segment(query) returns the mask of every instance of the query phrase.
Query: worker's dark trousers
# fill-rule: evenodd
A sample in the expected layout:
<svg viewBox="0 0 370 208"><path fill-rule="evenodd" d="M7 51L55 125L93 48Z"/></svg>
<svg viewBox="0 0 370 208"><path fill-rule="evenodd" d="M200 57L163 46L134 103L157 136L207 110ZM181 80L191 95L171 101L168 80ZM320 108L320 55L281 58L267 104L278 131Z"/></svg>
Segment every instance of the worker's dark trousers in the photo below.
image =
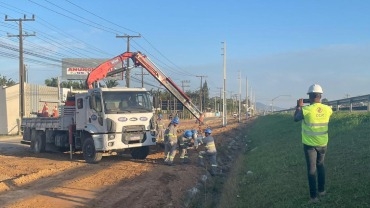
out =
<svg viewBox="0 0 370 208"><path fill-rule="evenodd" d="M304 152L306 160L308 177L309 189L310 193L310 197L313 198L317 197L317 189L320 193L321 192L325 191L325 171L324 162L325 154L327 150L327 146L320 147L316 147L305 145L304 146ZM316 171L317 173L317 179L318 185L316 189Z"/></svg>

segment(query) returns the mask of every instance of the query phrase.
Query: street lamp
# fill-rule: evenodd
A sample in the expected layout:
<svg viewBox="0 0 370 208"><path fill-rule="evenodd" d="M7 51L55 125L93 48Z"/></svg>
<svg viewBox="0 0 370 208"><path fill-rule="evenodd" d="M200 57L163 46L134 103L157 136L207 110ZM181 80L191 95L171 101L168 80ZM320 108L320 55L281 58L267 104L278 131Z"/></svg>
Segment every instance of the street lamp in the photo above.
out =
<svg viewBox="0 0 370 208"><path fill-rule="evenodd" d="M289 96L290 98L290 95L280 95L276 97L271 100L271 114L273 111L273 101L280 97L285 96Z"/></svg>

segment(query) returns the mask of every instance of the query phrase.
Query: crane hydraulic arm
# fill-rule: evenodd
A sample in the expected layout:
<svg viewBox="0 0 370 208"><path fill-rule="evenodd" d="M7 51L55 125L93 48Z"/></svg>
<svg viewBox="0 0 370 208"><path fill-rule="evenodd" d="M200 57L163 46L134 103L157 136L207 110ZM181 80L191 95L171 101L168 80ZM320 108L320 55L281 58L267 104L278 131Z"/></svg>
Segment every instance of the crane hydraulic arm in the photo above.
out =
<svg viewBox="0 0 370 208"><path fill-rule="evenodd" d="M94 69L89 74L86 80L86 84L89 89L92 89L93 87L93 83L98 81L104 79L113 67L119 63L122 62L127 59L132 57L132 53L130 52L126 52L124 53L119 55L105 62L104 62ZM118 71L115 73L110 73L110 75L112 75L120 72L122 71Z"/></svg>
<svg viewBox="0 0 370 208"><path fill-rule="evenodd" d="M110 72L111 69L117 64L129 58L133 61L136 67L142 67L145 69L157 80L173 95L191 112L193 116L194 116L201 122L203 122L202 114L198 108L192 103L190 98L168 77L151 61L144 55L140 52L126 52L119 55L103 63L90 72L86 80L87 86L91 89L94 82L104 79L108 74L111 75L115 74L115 72ZM117 73L121 72L123 70L117 70Z"/></svg>

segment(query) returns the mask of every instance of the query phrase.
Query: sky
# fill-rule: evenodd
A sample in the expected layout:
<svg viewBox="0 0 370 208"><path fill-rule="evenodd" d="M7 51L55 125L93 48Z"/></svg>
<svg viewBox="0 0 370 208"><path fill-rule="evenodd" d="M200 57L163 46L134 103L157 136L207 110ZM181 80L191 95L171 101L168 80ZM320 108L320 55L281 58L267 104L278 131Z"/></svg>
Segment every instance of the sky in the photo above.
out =
<svg viewBox="0 0 370 208"><path fill-rule="evenodd" d="M239 1L189 0L185 1L157 0L128 1L116 0L104 1L78 0L22 0L12 1L0 0L0 40L0 75L19 81L18 38L13 36L19 34L18 21L5 21L5 15L9 19L30 18L35 15L34 21L23 21L23 34L35 34L23 38L24 50L30 52L24 55L27 68L29 83L43 84L46 79L61 76L61 58L112 58L126 51L126 39L115 37L124 34L136 36L140 34L141 38L130 38L130 51L140 51L146 55L169 77L186 90L198 90L201 82L207 81L211 96L219 96L224 82L224 69L226 69L226 97L237 96L241 91L241 97L252 96L256 102L286 108L294 107L298 98L306 98L308 87L312 84L320 84L324 90L323 98L333 100L362 95L370 94L370 23L370 1L356 0L352 1L320 0L301 1L291 0ZM141 86L140 79L141 69L133 69L131 86ZM159 83L145 74L145 87L149 89L158 89Z"/></svg>

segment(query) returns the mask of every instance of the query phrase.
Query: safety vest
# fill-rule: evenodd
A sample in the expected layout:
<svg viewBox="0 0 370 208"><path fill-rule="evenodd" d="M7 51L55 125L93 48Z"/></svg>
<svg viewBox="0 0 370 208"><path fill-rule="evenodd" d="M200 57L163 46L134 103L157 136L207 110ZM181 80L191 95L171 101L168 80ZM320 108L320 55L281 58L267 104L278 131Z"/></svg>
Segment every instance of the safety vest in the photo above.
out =
<svg viewBox="0 0 370 208"><path fill-rule="evenodd" d="M319 103L315 103L302 108L303 115L304 119L302 121L302 143L311 146L326 146L328 142L328 125L330 117L332 114L332 110L329 106Z"/></svg>
<svg viewBox="0 0 370 208"><path fill-rule="evenodd" d="M168 128L165 133L165 139L168 139L165 141L177 142L177 126L175 127L172 123Z"/></svg>
<svg viewBox="0 0 370 208"><path fill-rule="evenodd" d="M215 144L214 139L213 137L209 135L210 136L208 136L204 138L203 138L202 142L205 144L206 152L209 153L215 153L217 152Z"/></svg>
<svg viewBox="0 0 370 208"><path fill-rule="evenodd" d="M161 120L157 120L157 129L159 130L163 130L164 128L163 121Z"/></svg>

